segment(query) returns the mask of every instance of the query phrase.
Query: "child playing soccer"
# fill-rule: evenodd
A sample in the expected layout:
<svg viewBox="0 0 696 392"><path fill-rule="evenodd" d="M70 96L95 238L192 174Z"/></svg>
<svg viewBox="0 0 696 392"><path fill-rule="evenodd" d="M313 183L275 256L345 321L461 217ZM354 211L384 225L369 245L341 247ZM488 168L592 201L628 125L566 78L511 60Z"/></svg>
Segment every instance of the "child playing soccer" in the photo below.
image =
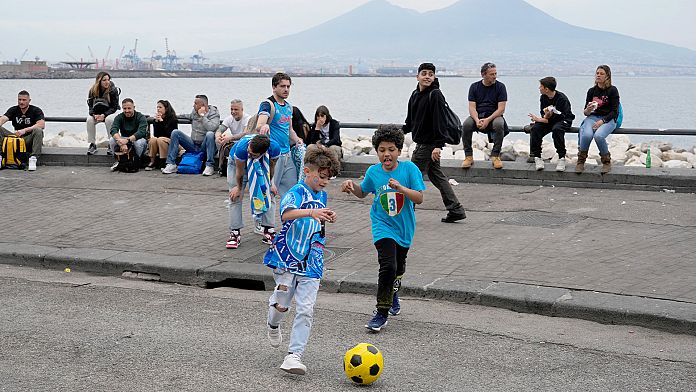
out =
<svg viewBox="0 0 696 392"><path fill-rule="evenodd" d="M367 170L362 182L358 184L351 180L344 181L341 186L342 192L351 193L360 198L364 198L371 193L375 194L370 213L373 241L377 250L379 267L376 311L373 318L367 323L366 328L378 333L387 323L388 314L397 315L400 311L398 292L405 269L406 258L415 230L416 223L414 205L422 203L425 187L420 170L412 161L398 161L404 142L404 133L396 126L380 126L373 136L372 143L376 150L380 163L370 166Z"/></svg>
<svg viewBox="0 0 696 392"><path fill-rule="evenodd" d="M296 312L290 338L288 353L280 367L288 373L304 375L307 367L300 361L308 340L312 323L313 310L324 266L324 222L336 222L336 213L327 207L327 194L324 190L330 178L337 174L340 168L339 160L334 153L324 146L314 145L307 148L304 160L304 170L305 178L290 189L282 199L280 204L282 227L264 258L264 264L273 269L273 274L276 286L269 300L269 309L267 323L267 334L272 347L278 347L282 342L280 325L291 304L293 296L296 304Z"/></svg>
<svg viewBox="0 0 696 392"><path fill-rule="evenodd" d="M242 197L246 184L249 183L250 201L252 213L256 219L260 219L263 230L262 242L270 245L275 235L275 219L273 211L272 194L277 194L276 188L272 181L272 175L276 161L280 155L280 147L266 135L246 135L233 145L230 151L227 169L230 202L229 211L229 235L226 245L226 249L235 249L239 247L241 240L241 234L240 230L243 226L242 215Z"/></svg>

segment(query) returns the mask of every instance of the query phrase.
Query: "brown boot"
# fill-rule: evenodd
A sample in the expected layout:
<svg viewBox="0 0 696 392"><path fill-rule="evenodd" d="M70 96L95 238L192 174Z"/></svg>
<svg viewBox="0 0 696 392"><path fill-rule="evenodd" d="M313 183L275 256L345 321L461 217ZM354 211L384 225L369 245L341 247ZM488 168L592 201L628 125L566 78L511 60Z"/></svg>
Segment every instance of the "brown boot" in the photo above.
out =
<svg viewBox="0 0 696 392"><path fill-rule="evenodd" d="M609 172L611 169L611 155L612 154L609 153L605 154L600 154L600 159L602 164L601 173L601 174L605 174Z"/></svg>
<svg viewBox="0 0 696 392"><path fill-rule="evenodd" d="M588 155L588 151L579 151L578 154L577 158L577 162L575 170L576 173L582 173L585 169L585 163Z"/></svg>
<svg viewBox="0 0 696 392"><path fill-rule="evenodd" d="M499 156L491 156L492 165L494 169L501 169L503 168L503 164Z"/></svg>
<svg viewBox="0 0 696 392"><path fill-rule="evenodd" d="M467 155L463 161L461 167L464 169L469 169L474 163L473 156L469 155Z"/></svg>

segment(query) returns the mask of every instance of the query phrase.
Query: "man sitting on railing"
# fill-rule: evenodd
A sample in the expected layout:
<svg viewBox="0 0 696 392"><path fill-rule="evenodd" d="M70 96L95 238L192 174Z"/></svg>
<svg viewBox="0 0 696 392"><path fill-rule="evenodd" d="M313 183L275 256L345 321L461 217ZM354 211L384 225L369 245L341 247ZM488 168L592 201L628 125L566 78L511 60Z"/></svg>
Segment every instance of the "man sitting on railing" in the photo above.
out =
<svg viewBox="0 0 696 392"><path fill-rule="evenodd" d="M30 95L25 89L18 93L18 105L9 108L5 114L0 117L0 146L2 146L3 140L6 136L14 135L23 138L25 142L27 150L31 156L29 159L29 170L36 170L36 159L41 155L43 140L43 131L45 127L44 113L41 109L30 104L31 100ZM10 132L1 126L8 121L12 122L15 132Z"/></svg>

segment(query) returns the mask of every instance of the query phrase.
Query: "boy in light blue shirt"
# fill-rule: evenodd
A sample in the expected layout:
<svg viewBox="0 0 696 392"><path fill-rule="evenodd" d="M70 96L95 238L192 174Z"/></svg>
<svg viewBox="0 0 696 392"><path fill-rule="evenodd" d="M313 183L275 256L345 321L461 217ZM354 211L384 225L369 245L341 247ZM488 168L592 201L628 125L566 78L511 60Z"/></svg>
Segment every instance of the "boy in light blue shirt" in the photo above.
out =
<svg viewBox="0 0 696 392"><path fill-rule="evenodd" d="M327 207L327 194L324 190L330 178L336 175L340 168L340 162L334 153L326 147L318 145L308 147L305 156L304 179L291 188L282 199L280 207L283 224L280 232L275 238L272 245L264 257L264 264L272 269L276 286L269 300L269 310L267 324L267 334L272 347L278 347L282 341L280 325L291 304L294 296L296 306L295 315L288 352L280 368L288 373L305 375L306 367L301 360L311 330L313 310L324 265L324 222L336 222L336 213Z"/></svg>
<svg viewBox="0 0 696 392"><path fill-rule="evenodd" d="M378 253L379 270L376 313L365 327L377 333L387 324L388 314L397 315L400 311L398 292L405 269L406 258L414 235L416 223L415 212L415 204L422 204L425 187L420 170L413 162L398 160L404 143L404 133L396 126L380 126L373 136L372 143L376 150L380 163L370 166L367 170L362 182L358 184L351 180L343 182L341 188L342 192L351 193L360 198L364 198L370 193L374 194L370 215L372 226L373 241Z"/></svg>

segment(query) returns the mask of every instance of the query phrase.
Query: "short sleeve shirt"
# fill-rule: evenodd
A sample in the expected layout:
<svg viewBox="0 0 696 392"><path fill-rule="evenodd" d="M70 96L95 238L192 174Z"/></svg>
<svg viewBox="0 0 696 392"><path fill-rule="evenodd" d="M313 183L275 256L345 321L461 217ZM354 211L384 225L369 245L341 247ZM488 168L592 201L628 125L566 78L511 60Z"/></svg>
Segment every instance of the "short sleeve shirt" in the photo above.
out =
<svg viewBox="0 0 696 392"><path fill-rule="evenodd" d="M14 106L8 109L4 115L11 121L15 131L29 127L33 126L39 121L44 119L44 115L43 111L39 108L30 104L27 109L26 113L22 113L22 112L19 106Z"/></svg>
<svg viewBox="0 0 696 392"><path fill-rule="evenodd" d="M297 275L306 276L312 278L321 278L323 274L324 262L324 249L325 239L322 233L322 223L310 216L296 219L284 221L280 232L275 238L273 244L264 257L264 264L272 268L277 268L285 270ZM282 199L280 206L281 215L285 212L292 209L304 209L325 208L327 203L327 195L325 191L314 192L303 182L299 182L288 191Z"/></svg>
<svg viewBox="0 0 696 392"><path fill-rule="evenodd" d="M271 140L276 142L280 147L282 155L290 151L289 132L292 120L292 105L286 100L282 106L276 102L272 102L275 106L275 113L274 117L269 124ZM258 113L261 114L270 115L270 104L268 101L263 101L260 106Z"/></svg>
<svg viewBox="0 0 696 392"><path fill-rule="evenodd" d="M241 161L247 161L249 157L248 154L248 148L249 142L258 135L244 135L238 142L234 144L230 151L229 157L232 158L233 157ZM270 159L277 159L280 155L280 148L277 143L272 140L271 141L269 148L267 152Z"/></svg>
<svg viewBox="0 0 696 392"><path fill-rule="evenodd" d="M470 87L467 101L476 103L476 109L479 116L484 118L489 116L498 109L498 102L506 102L508 99L505 85L501 82L497 81L490 86L485 86L482 81L474 82Z"/></svg>
<svg viewBox="0 0 696 392"><path fill-rule="evenodd" d="M414 203L402 193L388 187L389 178L394 178L405 187L418 191L425 191L425 186L421 172L415 164L409 161L399 161L398 165L393 171L388 172L383 169L381 164L376 164L369 167L361 184L361 188L364 193L374 193L374 198L370 213L372 228L373 242L386 238L394 239L401 247L410 247L415 232L416 220Z"/></svg>
<svg viewBox="0 0 696 392"><path fill-rule="evenodd" d="M231 134L229 135L234 135L242 133L247 125L251 116L246 113L244 113L242 117L239 121L234 118L234 116L230 116L224 119L222 123L227 128L225 132Z"/></svg>

